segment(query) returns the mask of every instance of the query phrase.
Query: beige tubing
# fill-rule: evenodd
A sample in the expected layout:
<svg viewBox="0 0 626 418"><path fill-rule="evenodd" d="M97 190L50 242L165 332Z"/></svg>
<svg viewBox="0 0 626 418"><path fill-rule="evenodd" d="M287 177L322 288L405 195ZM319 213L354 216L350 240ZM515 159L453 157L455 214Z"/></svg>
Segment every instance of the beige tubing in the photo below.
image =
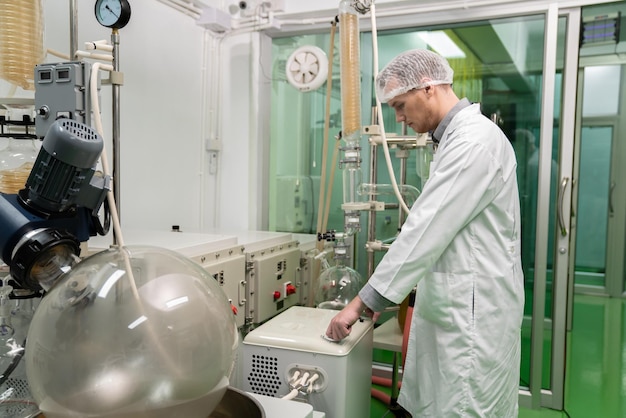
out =
<svg viewBox="0 0 626 418"><path fill-rule="evenodd" d="M27 90L34 90L34 67L43 62L44 57L43 38L43 16L41 0L0 0L0 77L12 84Z"/></svg>
<svg viewBox="0 0 626 418"><path fill-rule="evenodd" d="M318 205L317 232L324 232L326 227L323 221L324 198L326 185L327 155L328 149L330 121L330 111L332 91L332 74L334 55L334 43L336 28L336 23L334 20L331 24L330 43L329 50L328 71L328 76L326 89L326 93L324 131L322 158L320 187ZM330 186L332 183L332 178L329 184Z"/></svg>
<svg viewBox="0 0 626 418"><path fill-rule="evenodd" d="M324 198L326 186L328 182L328 189L331 193L334 179L333 175L330 176L330 180L326 180L328 143L329 139L330 119L330 110L332 91L332 75L334 56L334 44L336 28L336 22L332 21L331 26L328 67L328 74L326 92L326 102L324 130L324 138L322 156L322 161L320 187L318 202L317 233L325 233L327 226L327 216L325 216L324 204L325 200ZM311 259L312 263L312 275L313 279L309 289L308 306L314 306L314 299L318 281L320 269L320 265L318 260ZM318 240L316 243L316 248L319 252L323 252L324 241ZM329 207L330 192L327 198L326 207Z"/></svg>

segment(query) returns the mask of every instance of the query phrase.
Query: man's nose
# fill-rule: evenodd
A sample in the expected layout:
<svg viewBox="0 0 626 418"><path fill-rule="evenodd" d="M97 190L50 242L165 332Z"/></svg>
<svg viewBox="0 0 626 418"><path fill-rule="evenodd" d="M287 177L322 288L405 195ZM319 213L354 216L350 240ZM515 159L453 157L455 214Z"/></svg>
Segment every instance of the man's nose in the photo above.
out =
<svg viewBox="0 0 626 418"><path fill-rule="evenodd" d="M402 122L406 119L405 118L404 114L400 112L396 112L396 122Z"/></svg>

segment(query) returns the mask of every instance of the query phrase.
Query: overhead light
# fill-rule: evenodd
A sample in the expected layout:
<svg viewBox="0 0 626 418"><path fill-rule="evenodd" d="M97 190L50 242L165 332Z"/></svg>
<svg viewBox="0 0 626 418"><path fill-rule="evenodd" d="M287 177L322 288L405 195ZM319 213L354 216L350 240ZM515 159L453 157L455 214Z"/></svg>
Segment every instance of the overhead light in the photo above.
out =
<svg viewBox="0 0 626 418"><path fill-rule="evenodd" d="M466 58L465 54L447 34L443 31L421 31L416 34L436 52L446 58Z"/></svg>

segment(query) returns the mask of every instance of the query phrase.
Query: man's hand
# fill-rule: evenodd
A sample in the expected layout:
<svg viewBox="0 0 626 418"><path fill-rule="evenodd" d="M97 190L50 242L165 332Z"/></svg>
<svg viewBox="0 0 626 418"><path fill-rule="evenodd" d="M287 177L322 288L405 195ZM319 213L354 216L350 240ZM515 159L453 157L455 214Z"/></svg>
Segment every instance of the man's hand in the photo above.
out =
<svg viewBox="0 0 626 418"><path fill-rule="evenodd" d="M364 312L371 317L375 317L379 316L369 309L361 300L359 296L356 296L353 300L340 311L331 321L326 332L326 336L330 339L338 342L350 334L352 325L358 320Z"/></svg>

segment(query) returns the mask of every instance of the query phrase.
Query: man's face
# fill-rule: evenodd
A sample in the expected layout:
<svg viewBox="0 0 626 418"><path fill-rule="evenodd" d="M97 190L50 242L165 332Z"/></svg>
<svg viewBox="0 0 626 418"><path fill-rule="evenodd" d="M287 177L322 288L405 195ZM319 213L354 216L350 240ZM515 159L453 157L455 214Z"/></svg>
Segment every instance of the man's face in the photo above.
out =
<svg viewBox="0 0 626 418"><path fill-rule="evenodd" d="M436 129L436 122L434 124L432 96L432 85L425 88L412 90L406 93L396 96L387 103L395 110L397 122L404 122L417 133L423 133Z"/></svg>

